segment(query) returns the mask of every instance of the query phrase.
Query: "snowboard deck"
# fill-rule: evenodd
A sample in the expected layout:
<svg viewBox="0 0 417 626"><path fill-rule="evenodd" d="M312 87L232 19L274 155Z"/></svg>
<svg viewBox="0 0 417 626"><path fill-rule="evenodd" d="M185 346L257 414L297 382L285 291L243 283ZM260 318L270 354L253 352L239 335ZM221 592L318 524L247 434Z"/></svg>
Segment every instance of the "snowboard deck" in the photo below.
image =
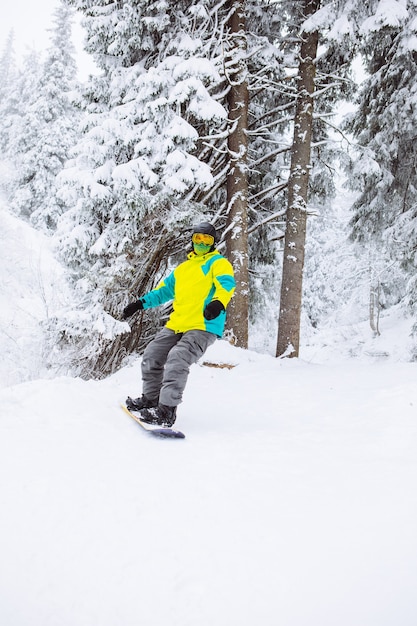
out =
<svg viewBox="0 0 417 626"><path fill-rule="evenodd" d="M151 434L158 437L165 438L185 438L184 433L171 427L164 427L147 423L141 420L139 416L133 412L128 409L125 404L121 404L122 409L137 423L145 430Z"/></svg>

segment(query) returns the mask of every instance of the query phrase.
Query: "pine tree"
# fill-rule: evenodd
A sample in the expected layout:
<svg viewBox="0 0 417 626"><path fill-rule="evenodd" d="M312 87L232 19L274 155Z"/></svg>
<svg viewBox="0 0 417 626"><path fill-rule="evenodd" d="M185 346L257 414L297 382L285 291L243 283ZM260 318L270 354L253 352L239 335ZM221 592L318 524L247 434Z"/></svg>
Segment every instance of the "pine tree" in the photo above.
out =
<svg viewBox="0 0 417 626"><path fill-rule="evenodd" d="M286 216L286 226L280 306L279 327L277 347L277 356L285 355L298 356L299 352L303 270L306 234L307 203L311 148L313 129L313 99L315 87L314 81L316 71L315 62L318 44L318 31L307 32L303 31L301 35L300 60L298 74L298 95L294 123L294 134L288 192L288 208ZM306 19L314 14L319 7L319 1L306 0L303 11Z"/></svg>
<svg viewBox="0 0 417 626"><path fill-rule="evenodd" d="M416 68L416 54L409 46L413 34L409 22L416 18L417 11L410 10L396 27L384 23L381 29L370 31L363 45L365 68L370 77L364 83L360 93L358 113L354 115L348 129L352 130L363 152L353 165L354 187L363 191L354 206L355 215L352 221L354 234L358 239L372 235L380 235L396 221L397 216L408 211L415 203L416 185L412 178L415 174L414 137L415 115L414 111Z"/></svg>
<svg viewBox="0 0 417 626"><path fill-rule="evenodd" d="M8 143L7 150L9 156L16 166L17 175L10 204L17 214L29 219L38 227L53 230L62 208L56 196L55 178L63 168L69 156L69 150L75 139L78 113L71 101L71 92L75 85L76 64L74 58L74 50L71 44L71 29L72 11L64 4L60 4L55 11L51 45L47 53L46 59L42 65L34 65L32 57L27 59L19 80L18 92L20 96L13 119L13 132Z"/></svg>
<svg viewBox="0 0 417 626"><path fill-rule="evenodd" d="M19 75L15 60L14 41L14 34L12 30L9 35L0 59L0 144L2 158L7 158L9 145L13 136L13 126L17 116L22 96L20 92L18 83ZM36 65L36 54L35 56L35 67Z"/></svg>
<svg viewBox="0 0 417 626"><path fill-rule="evenodd" d="M296 93L292 77L285 69L288 59L293 59L291 2L284 11L280 3L247 1L245 15L247 25L244 54L240 56L241 68L247 68L248 101L245 106L247 132L241 133L237 148L229 150L236 125L230 113L233 103L227 52L231 33L230 4L215 1L154 3L146 0L108 3L104 0L66 0L82 12L87 33L87 50L94 56L102 74L91 79L84 92L83 105L85 113L83 133L74 150L74 157L60 177L59 197L67 206L59 222L57 240L63 256L70 264L75 279L90 303L89 320L101 319L100 328L91 343L91 361L86 357L81 367L84 375L101 375L118 366L125 353L144 346L155 325L150 313L127 334L125 324L115 323L126 301L152 287L167 267L178 260L189 239L188 227L196 219L211 219L225 235L231 257L234 245L248 269L259 261L271 264L275 258L274 240L281 235L291 143L288 130L294 110ZM241 222L237 242L230 241L235 229L226 227L236 220L228 213L227 182L235 169L230 153L242 154L240 166L246 175L248 212ZM243 324L247 329L248 279L241 280ZM74 343L83 338L83 330L75 337L69 327L60 335ZM317 158L314 180L319 188L323 168ZM251 286L261 285L252 271ZM229 185L229 199L236 196ZM80 303L80 315L87 315Z"/></svg>
<svg viewBox="0 0 417 626"><path fill-rule="evenodd" d="M15 62L15 56L13 44L14 38L13 30L8 37L4 48L0 58L0 160L3 161L3 174L0 183L0 188L3 194L7 196L14 177L13 169L7 161L7 148L9 144L12 131L13 119L17 103L16 99L13 97L16 92L17 68Z"/></svg>
<svg viewBox="0 0 417 626"><path fill-rule="evenodd" d="M59 197L67 203L67 209L60 221L57 236L62 254L70 264L78 285L90 296L89 320L102 319L102 326L90 339L90 357L78 365L81 374L100 376L117 367L124 355L135 347L143 346L155 325L150 313L143 325L137 323L127 335L127 325L116 323L126 302L153 287L171 258L177 258L190 238L186 231L194 220L210 217L197 198L214 182L208 163L199 157L198 143L210 142L210 134L217 130L226 118L226 111L212 94L221 80L216 64L210 58L206 48L220 48L221 44L210 35L211 45L200 36L208 17L204 1L197 6L182 2L161 4L146 1L111 4L99 1L91 8L87 2L70 2L84 12L87 31L87 49L93 54L103 74L92 79L84 94L85 121L83 134L74 151L74 159L61 177ZM83 333L67 327L65 338L72 345L84 340Z"/></svg>
<svg viewBox="0 0 417 626"><path fill-rule="evenodd" d="M225 56L226 75L230 86L228 97L228 106L229 116L232 126L228 139L229 169L227 179L227 248L228 256L234 266L236 282L236 292L229 309L229 327L238 346L248 347L248 294L249 290L248 265L248 163L247 155L248 147L248 119L249 109L247 57L247 44L245 12L245 0L231 0L230 5L229 35L227 50Z"/></svg>
<svg viewBox="0 0 417 626"><path fill-rule="evenodd" d="M13 41L14 43L14 34L13 29L9 34L0 58L0 105L6 99L12 84L15 78L16 72L15 55Z"/></svg>
<svg viewBox="0 0 417 626"><path fill-rule="evenodd" d="M362 85L358 98L358 109L351 119L347 129L353 133L358 145L356 154L349 172L351 186L360 193L353 207L354 215L351 222L353 238L368 248L378 250L379 263L385 264L388 269L393 264L404 269L404 278L400 291L409 303L412 313L417 310L416 252L417 248L417 168L416 128L417 122L417 66L416 23L417 9L413 3L402 4L393 3L390 12L385 12L381 6L363 25L364 37L361 48L367 77ZM398 294L399 289L398 276L390 283L391 272L385 273L385 289Z"/></svg>
<svg viewBox="0 0 417 626"><path fill-rule="evenodd" d="M33 122L29 114L29 110L40 80L41 68L39 53L33 50L23 60L22 68L16 72L14 80L10 82L8 90L0 104L1 122L1 146L3 158L13 172L13 176L6 183L4 191L9 199L11 199L21 183L22 157L27 148L27 143L32 136Z"/></svg>
<svg viewBox="0 0 417 626"><path fill-rule="evenodd" d="M287 7L289 32L295 38L297 28L301 28L303 33L301 46L311 44L313 50L318 45L313 39L319 35L322 50L318 59L313 64L301 50L299 62L298 106L294 118L294 140L291 150L292 157L288 191L288 208L286 216L286 224L277 354L298 355L300 340L300 326L302 303L302 282L306 240L307 212L307 198L325 207L326 196L332 194L334 187L331 172L337 152L329 138L329 122L341 98L349 98L352 94L351 65L357 51L361 24L373 8L374 3L361 3L356 0L329 2L324 0L320 2L308 1L298 4L295 10ZM311 86L303 92L302 87L306 77ZM304 11L309 17L300 19ZM311 114L314 103L314 119ZM312 80L314 72L317 76Z"/></svg>

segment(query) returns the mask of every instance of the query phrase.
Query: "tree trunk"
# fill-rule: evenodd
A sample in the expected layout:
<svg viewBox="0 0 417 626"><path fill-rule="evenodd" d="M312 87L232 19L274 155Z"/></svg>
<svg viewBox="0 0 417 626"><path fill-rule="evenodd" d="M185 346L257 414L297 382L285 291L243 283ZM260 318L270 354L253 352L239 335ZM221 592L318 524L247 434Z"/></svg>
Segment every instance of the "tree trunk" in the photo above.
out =
<svg viewBox="0 0 417 626"><path fill-rule="evenodd" d="M298 77L298 90L294 126L294 133L290 173L288 188L288 199L281 292L277 348L276 356L298 357L299 353L303 271L307 220L307 202L311 147L313 115L313 99L316 57L318 42L318 32L302 32L302 39ZM319 9L320 0L304 0L304 14L307 18Z"/></svg>
<svg viewBox="0 0 417 626"><path fill-rule="evenodd" d="M226 243L227 255L234 267L236 282L236 291L228 310L228 330L237 345L247 348L248 342L248 220L247 212L248 196L247 161L248 137L247 133L248 121L248 92L246 55L247 49L245 15L245 0L230 0L229 5L233 12L229 21L230 30L227 51L225 57L225 69L230 88L228 96L229 116L231 123L231 131L228 138L229 170L227 178L227 206Z"/></svg>

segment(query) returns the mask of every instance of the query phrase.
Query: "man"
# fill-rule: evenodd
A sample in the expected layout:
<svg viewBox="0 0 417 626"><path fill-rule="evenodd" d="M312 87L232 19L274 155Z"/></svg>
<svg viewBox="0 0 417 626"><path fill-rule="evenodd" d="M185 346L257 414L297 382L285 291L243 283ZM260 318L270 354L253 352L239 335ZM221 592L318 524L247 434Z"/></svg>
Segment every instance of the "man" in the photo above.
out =
<svg viewBox="0 0 417 626"><path fill-rule="evenodd" d="M143 354L142 369L143 395L134 400L128 396L126 403L128 408L139 412L142 420L148 423L166 426L171 426L175 423L177 406L181 401L191 365L197 362L217 337L221 337L224 329L226 317L226 308L235 290L235 283L232 264L215 249L216 237L216 230L210 223L204 222L194 226L192 234L192 243L193 251L189 253L186 261L182 263L154 289L127 306L124 310L124 320L139 310L151 308L173 300L173 311L164 328L158 332Z"/></svg>

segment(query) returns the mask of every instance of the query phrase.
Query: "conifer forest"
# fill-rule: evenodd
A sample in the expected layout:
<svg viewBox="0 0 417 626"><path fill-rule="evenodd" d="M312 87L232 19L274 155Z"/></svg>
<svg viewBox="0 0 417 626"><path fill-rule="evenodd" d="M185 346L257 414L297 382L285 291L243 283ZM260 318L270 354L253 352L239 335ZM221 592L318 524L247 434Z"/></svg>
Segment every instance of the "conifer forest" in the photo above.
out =
<svg viewBox="0 0 417 626"><path fill-rule="evenodd" d="M12 34L2 48L0 62L0 128L1 192L13 214L49 238L62 269L67 298L44 320L45 354L51 368L85 378L102 378L119 369L131 353L141 353L170 309L140 312L131 325L121 319L126 304L151 289L189 250L192 225L209 220L220 234L219 249L233 264L238 289L228 310L227 338L240 348L255 347L279 357L298 357L308 334L352 311L377 334L380 311L397 306L412 319L417 311L417 0L57 0L48 50L16 59ZM75 49L70 42L74 15L81 16L86 48L97 69L86 81L78 79Z"/></svg>

